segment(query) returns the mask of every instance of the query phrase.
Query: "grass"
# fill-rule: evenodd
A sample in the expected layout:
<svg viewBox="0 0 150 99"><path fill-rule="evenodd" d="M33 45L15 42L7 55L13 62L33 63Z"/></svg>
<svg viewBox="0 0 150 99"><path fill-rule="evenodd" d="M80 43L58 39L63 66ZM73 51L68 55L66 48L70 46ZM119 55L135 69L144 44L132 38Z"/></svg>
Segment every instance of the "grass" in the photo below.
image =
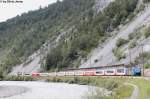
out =
<svg viewBox="0 0 150 99"><path fill-rule="evenodd" d="M133 83L137 85L139 87L139 91L140 90L138 99L150 99L150 81L142 79L134 79Z"/></svg>
<svg viewBox="0 0 150 99"><path fill-rule="evenodd" d="M73 84L72 83L84 85L90 85L104 88L110 91L112 91L112 94L109 96L100 96L101 93L99 91L95 91L97 92L96 95L90 96L92 95L88 94L83 98L86 99L127 99L131 96L133 89L133 87L132 86L128 86L123 83L126 82L127 79L125 78L119 78L113 77L115 78L109 77L54 77L52 78L48 78L47 81L52 82L62 82L69 83Z"/></svg>
<svg viewBox="0 0 150 99"><path fill-rule="evenodd" d="M133 86L123 84L126 83L131 83L137 85L139 89L139 94L138 99L150 99L150 81L146 80L145 80L142 78L125 77L112 77L114 78L110 77L57 77L53 78L49 78L48 81L57 82L57 81L60 82L72 83L88 85L92 85L105 88L111 91L112 91L112 95L106 97L102 96L99 95L102 93L96 92L100 94L97 94L93 96L92 96L88 94L87 95L87 96L83 98L86 99L129 99L130 95L131 96L134 89Z"/></svg>
<svg viewBox="0 0 150 99"><path fill-rule="evenodd" d="M144 66L145 69L149 69L150 67L150 63L145 63Z"/></svg>
<svg viewBox="0 0 150 99"><path fill-rule="evenodd" d="M113 99L127 99L131 96L133 91L133 87L132 86L122 85L117 89L115 91L116 95L114 95L115 98ZM111 97L111 99L112 99L112 98Z"/></svg>

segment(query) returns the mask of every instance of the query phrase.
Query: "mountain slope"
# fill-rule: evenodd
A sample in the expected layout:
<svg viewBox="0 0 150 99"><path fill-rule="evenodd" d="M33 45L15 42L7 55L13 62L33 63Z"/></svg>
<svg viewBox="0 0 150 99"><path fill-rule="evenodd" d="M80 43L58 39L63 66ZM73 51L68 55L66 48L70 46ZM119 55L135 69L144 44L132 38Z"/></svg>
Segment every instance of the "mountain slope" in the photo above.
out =
<svg viewBox="0 0 150 99"><path fill-rule="evenodd" d="M55 46L56 46L57 43L57 46L62 38L67 38L66 40L68 40L68 38L66 35L70 34L72 31L76 31L74 26L72 27L71 27L67 30L63 30L66 32L61 32L59 36L53 41L48 41L44 44L42 45L40 49L30 56L29 56L27 60L21 64L14 67L11 73L12 74L17 74L15 73L20 72L30 73L32 72L41 70L40 66L41 66L40 60L44 58L44 55L48 55L46 54ZM112 0L106 0L108 1L102 0L99 0L95 2L97 3L92 7L94 8L90 7L94 10L94 13L95 11L98 15L99 11L101 11L106 7L107 7L110 2L112 2ZM86 12L85 12L83 13L88 13ZM27 63L29 64L26 64Z"/></svg>
<svg viewBox="0 0 150 99"><path fill-rule="evenodd" d="M89 67L90 65L95 66L105 65L109 64L113 64L122 63L129 64L130 62L130 55L129 55L124 59L119 61L115 59L117 58L113 55L113 50L116 46L117 41L120 37L121 38L127 39L129 34L132 33L142 25L145 24L143 23L148 21L144 21L150 19L150 7L147 7L143 12L138 14L133 21L123 27L118 31L117 35L116 35L107 41L103 47L104 48L99 48L92 52L95 54L92 54L91 58L85 63L80 66L83 67ZM133 49L131 50L132 58L133 59L137 56L138 56L141 50L142 49L138 47L138 49ZM99 61L95 63L95 60L97 60Z"/></svg>
<svg viewBox="0 0 150 99"><path fill-rule="evenodd" d="M137 10L138 0L63 0L62 2L58 1L57 3L50 5L44 9L40 9L36 11L31 11L27 13L9 20L6 22L0 23L0 46L1 56L0 60L1 64L1 70L5 69L8 73L12 67L18 65L18 67L14 68L14 73L21 71L24 72L30 72L41 69L46 70L60 70L66 68L76 68L80 66L83 62L87 60L87 56L91 51L92 49L96 48L99 44L103 44L103 42L108 41L114 35L112 32L117 30L118 26L128 23L136 15L139 9Z"/></svg>
<svg viewBox="0 0 150 99"><path fill-rule="evenodd" d="M80 0L65 0L62 2L58 2L47 7L43 9L40 8L39 10L35 11L31 11L27 13L23 14L12 19L7 20L7 22L0 23L0 49L0 53L2 57L0 59L1 67L3 67L10 70L11 67L17 64L19 64L25 61L29 55L30 55L39 49L44 43L48 41L50 42L56 39L58 35L72 26L73 26L79 22L87 13L83 13L92 8L90 7L94 5L94 1L88 0Z"/></svg>

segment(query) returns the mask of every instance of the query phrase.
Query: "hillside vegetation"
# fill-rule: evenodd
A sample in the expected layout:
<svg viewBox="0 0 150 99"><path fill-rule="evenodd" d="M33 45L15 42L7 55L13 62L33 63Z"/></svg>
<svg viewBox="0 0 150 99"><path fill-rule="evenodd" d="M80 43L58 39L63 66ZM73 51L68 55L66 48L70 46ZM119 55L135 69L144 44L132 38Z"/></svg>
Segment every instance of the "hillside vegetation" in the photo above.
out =
<svg viewBox="0 0 150 99"><path fill-rule="evenodd" d="M110 32L111 32L121 24L125 24L126 23L133 18L135 13L132 13L135 11L138 0L117 0L113 2L106 8L102 11L97 14L96 15L94 7L96 2L93 0L64 0L61 2L58 0L57 3L52 4L45 8L40 8L36 11L30 11L14 18L10 19L5 22L0 23L0 56L1 54L0 61L1 65L0 69L1 71L5 70L10 71L12 67L25 61L27 57L37 50L47 41L53 41L60 34L73 27L74 27L67 37L62 39L56 47L51 49L49 53L45 58L46 62L43 62L42 67L46 70L50 70L55 68L60 69L67 68L78 67L81 62L81 59L85 59L88 53L100 43L102 43L110 36L111 36Z"/></svg>
<svg viewBox="0 0 150 99"><path fill-rule="evenodd" d="M111 36L110 32L112 32L115 28L121 24L127 23L126 22L127 20L131 20L133 18L134 14L135 13L133 13L136 7L137 1L138 0L116 0L116 1L111 3L103 12L99 12L99 14L95 16L87 16L90 18L86 21L85 21L77 26L76 25L77 32L73 34L71 39L67 42L64 42L57 47L52 50L52 53L50 52L47 57L45 67L48 70L54 68L60 69L65 67L66 68L70 66L78 67L80 64L81 59L86 59L87 54L91 51L91 49L96 47L99 43L103 43L109 36Z"/></svg>
<svg viewBox="0 0 150 99"><path fill-rule="evenodd" d="M94 3L94 1L88 0L65 0L62 2L58 2L47 7L43 9L39 8L40 9L36 11L32 11L23 14L7 21L7 22L0 23L0 51L3 57L2 56L1 63L6 69L10 70L11 67L22 62L30 55L41 47L47 40L51 40L52 41L60 34L63 29L69 28L74 25L81 21L79 19L83 17L81 16L85 16L83 12L92 7Z"/></svg>

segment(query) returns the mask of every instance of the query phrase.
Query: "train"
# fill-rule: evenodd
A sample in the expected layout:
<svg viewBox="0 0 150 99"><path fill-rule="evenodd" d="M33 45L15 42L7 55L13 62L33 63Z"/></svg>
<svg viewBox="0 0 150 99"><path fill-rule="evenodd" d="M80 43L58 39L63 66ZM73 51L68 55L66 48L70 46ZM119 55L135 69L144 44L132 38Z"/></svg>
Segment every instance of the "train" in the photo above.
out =
<svg viewBox="0 0 150 99"><path fill-rule="evenodd" d="M33 77L46 76L141 76L141 68L138 66L133 66L131 67L127 65L121 64L119 65L105 66L95 67L87 68L71 69L67 69L62 71L47 73L41 73L35 72L31 73L32 78Z"/></svg>

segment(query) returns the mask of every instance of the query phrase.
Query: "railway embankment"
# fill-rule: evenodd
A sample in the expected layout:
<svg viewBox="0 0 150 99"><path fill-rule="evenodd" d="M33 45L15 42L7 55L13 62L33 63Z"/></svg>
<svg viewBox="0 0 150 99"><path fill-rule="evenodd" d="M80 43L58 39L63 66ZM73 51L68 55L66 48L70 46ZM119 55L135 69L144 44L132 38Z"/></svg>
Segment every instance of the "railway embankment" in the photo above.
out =
<svg viewBox="0 0 150 99"><path fill-rule="evenodd" d="M128 85L133 87L134 89L132 93L132 94L129 99L137 99L139 94L139 89L137 85L129 83L125 83L125 85Z"/></svg>

